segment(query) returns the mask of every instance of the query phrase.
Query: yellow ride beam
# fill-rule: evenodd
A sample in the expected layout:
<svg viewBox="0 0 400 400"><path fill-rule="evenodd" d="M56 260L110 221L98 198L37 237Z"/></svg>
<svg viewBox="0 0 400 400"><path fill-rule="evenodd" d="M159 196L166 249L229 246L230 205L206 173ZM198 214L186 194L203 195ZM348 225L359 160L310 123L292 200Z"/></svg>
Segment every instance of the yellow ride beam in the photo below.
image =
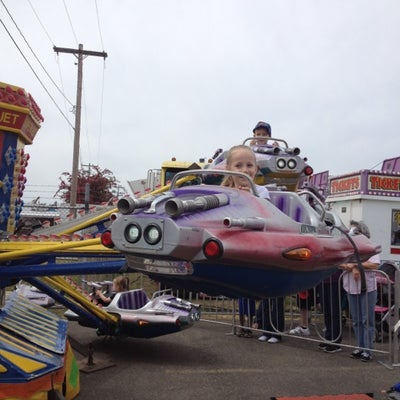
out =
<svg viewBox="0 0 400 400"><path fill-rule="evenodd" d="M54 286L68 295L81 305L86 309L96 316L104 321L109 321L114 323L118 323L119 317L115 315L109 313L99 307L92 302L79 292L66 281L61 277L54 276L52 277L43 277L39 279L52 286Z"/></svg>
<svg viewBox="0 0 400 400"><path fill-rule="evenodd" d="M54 243L46 242L38 242L34 245L41 245L34 248L32 248L33 242L27 242L30 248L19 250L11 251L4 253L0 254L0 262L12 260L23 257L29 256L35 254L46 253L50 253L56 251L86 247L94 245L101 245L103 249L105 248L101 244L100 238L90 239L77 241L65 242L58 242ZM19 242L20 244L24 242Z"/></svg>
<svg viewBox="0 0 400 400"><path fill-rule="evenodd" d="M52 246L63 243L78 243L76 242L68 242L56 241L52 241L34 242L24 241L20 241L0 242L0 254L7 252L11 252L32 250L40 253L44 252L48 250L49 246ZM100 243L96 244L87 244L81 247L66 249L65 251L78 254L82 253L107 254L114 254L118 252L116 251L105 247ZM60 250L58 251L62 252L65 250Z"/></svg>
<svg viewBox="0 0 400 400"><path fill-rule="evenodd" d="M117 208L109 210L100 215L86 221L80 223L76 225L61 232L60 234L71 234L88 227L93 225L102 220L108 217L112 214L118 212ZM144 195L141 197L146 197L151 195L155 195L166 191L170 189L170 184L163 186ZM176 182L177 186L193 179L195 176L188 176L180 179Z"/></svg>
<svg viewBox="0 0 400 400"><path fill-rule="evenodd" d="M67 242L53 242L49 241L37 242L22 242L18 241L0 242L0 262L8 261L36 254L49 253L56 251L60 251L67 250L75 252L79 254L81 248L85 247L85 252L89 251L95 253L108 253L113 251L102 246L99 238ZM86 228L93 225L114 213L119 211L115 208L95 217L71 227L60 233L61 234L70 234ZM145 195L144 197L161 193L170 189L170 183ZM178 186L194 178L193 176L187 176L177 180L176 185Z"/></svg>
<svg viewBox="0 0 400 400"><path fill-rule="evenodd" d="M155 195L169 190L171 186L171 184L168 184L156 189L149 193L142 196L144 198L151 195ZM176 186L178 186L195 178L195 176L187 176L182 178L181 178L176 181Z"/></svg>
<svg viewBox="0 0 400 400"><path fill-rule="evenodd" d="M112 214L118 212L118 208L114 208L105 212L102 214L85 221L77 224L70 228L66 229L59 234L71 234L96 224L98 222L108 217Z"/></svg>

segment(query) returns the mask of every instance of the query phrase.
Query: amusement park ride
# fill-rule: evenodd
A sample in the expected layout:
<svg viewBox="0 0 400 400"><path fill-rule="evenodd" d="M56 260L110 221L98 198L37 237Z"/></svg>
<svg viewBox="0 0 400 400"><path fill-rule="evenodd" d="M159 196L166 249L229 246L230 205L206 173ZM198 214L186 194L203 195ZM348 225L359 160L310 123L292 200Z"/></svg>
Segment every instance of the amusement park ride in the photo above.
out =
<svg viewBox="0 0 400 400"><path fill-rule="evenodd" d="M217 185L192 185L179 188L177 184L182 179L195 177L207 182L207 175L214 177L233 173L216 169L179 172L172 181L170 190L156 196L143 199L121 198L118 203L118 214L111 225L102 235L102 244L118 250L126 256L127 270L141 271L154 279L170 286L186 288L211 294L233 297L244 296L257 298L289 295L314 286L335 271L339 265L346 261L357 262L366 260L381 250L363 235L350 236L338 216L326 210L317 195L307 189L299 193L284 191L270 191L271 201L259 198L253 183L247 175L236 173L249 181L253 193Z"/></svg>
<svg viewBox="0 0 400 400"><path fill-rule="evenodd" d="M28 300L20 289L13 292L8 300L4 301L5 288L15 284L22 279L66 307L79 323L95 328L100 335L150 338L180 331L191 326L200 316L199 307L165 292L155 294L150 300L142 290L131 290L116 294L109 306L100 308L63 276L90 274L120 273L125 263L122 255L101 245L99 236L110 223L110 215L117 210L113 207L108 207L74 221L36 230L34 235L15 235L20 220L23 203L22 197L26 179L24 175L29 157L24 150L24 145L31 144L43 120L39 109L32 97L21 88L0 83L0 153L1 157L0 174L0 266L0 398L48 399L51 393L59 393L67 399L73 399L79 391L79 371L67 339L67 320L59 317ZM86 231L85 237L76 233ZM64 262L57 262L61 256Z"/></svg>
<svg viewBox="0 0 400 400"><path fill-rule="evenodd" d="M31 144L43 120L39 108L30 95L20 88L0 83L0 228L3 232L0 244L0 290L22 279L64 305L85 325L97 328L100 334L152 337L175 332L192 325L199 316L198 306L164 293L152 299L137 291L120 292L107 307L99 308L66 280L64 276L129 272L141 272L174 288L180 287L212 294L259 297L287 295L311 287L334 271L338 264L349 261L362 261L379 252L379 248L362 235L350 237L338 216L327 211L318 193L305 189L298 192L299 184L314 172L296 148L289 148L285 140L268 138L273 143L253 146L260 169L255 183L269 186L271 202L258 198L252 182L253 194L218 185L222 176L228 173L224 169L226 152L218 152L209 163L187 163L183 165L174 160L163 165L162 187L137 198L126 197L119 200L117 205L70 223L35 231L38 241L23 241L14 236L23 204L24 175L29 157L24 151L24 145ZM3 397L44 398L50 389L61 392L66 399L73 399L80 390L76 364L66 336L67 321L30 302L15 292L0 310L0 393L6 393ZM69 239L83 230L90 231L89 238ZM63 256L62 264L56 261Z"/></svg>

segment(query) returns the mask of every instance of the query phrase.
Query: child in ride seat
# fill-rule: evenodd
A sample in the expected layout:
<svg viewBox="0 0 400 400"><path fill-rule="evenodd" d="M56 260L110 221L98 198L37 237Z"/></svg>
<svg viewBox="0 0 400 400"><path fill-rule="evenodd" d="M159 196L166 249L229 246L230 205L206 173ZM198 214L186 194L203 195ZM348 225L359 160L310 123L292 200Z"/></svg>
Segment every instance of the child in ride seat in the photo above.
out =
<svg viewBox="0 0 400 400"><path fill-rule="evenodd" d="M266 145L268 141L268 140L264 138L269 137L271 137L271 128L270 124L267 123L262 121L259 121L253 130L253 136L256 138L262 138L260 139L256 139L252 140L250 144L253 146L254 145Z"/></svg>
<svg viewBox="0 0 400 400"><path fill-rule="evenodd" d="M123 292L129 290L129 278L126 276L118 276L113 279L112 294L108 297L104 295L100 289L96 290L96 295L99 301L105 306L109 305L114 297L115 297L116 293L121 292Z"/></svg>
<svg viewBox="0 0 400 400"><path fill-rule="evenodd" d="M239 145L231 148L228 153L226 161L226 169L232 171L241 172L249 175L251 179L255 178L258 168L255 155L253 151L249 146L243 145ZM240 323L243 327L245 323L245 317L247 314L247 326L250 327L252 318L255 314L255 299L239 298L239 313ZM228 176L222 181L222 186L226 186L248 191L251 190L249 179L238 176ZM259 196L266 199L270 199L268 190L264 186L255 185ZM251 337L251 330L241 328L239 336Z"/></svg>
<svg viewBox="0 0 400 400"><path fill-rule="evenodd" d="M271 128L270 124L267 123L262 121L259 121L253 130L253 136L255 139L250 142L251 147L252 146L262 146L267 145L270 147L279 147L279 146L278 142L274 141L273 143L268 143L268 138L271 138Z"/></svg>
<svg viewBox="0 0 400 400"><path fill-rule="evenodd" d="M249 146L243 145L238 145L231 148L228 153L226 161L226 169L232 171L241 172L247 174L254 180L258 169L254 152ZM248 179L238 176L227 176L223 181L221 185L236 188L242 190L250 191L251 189ZM269 200L270 196L267 187L256 185L258 196Z"/></svg>

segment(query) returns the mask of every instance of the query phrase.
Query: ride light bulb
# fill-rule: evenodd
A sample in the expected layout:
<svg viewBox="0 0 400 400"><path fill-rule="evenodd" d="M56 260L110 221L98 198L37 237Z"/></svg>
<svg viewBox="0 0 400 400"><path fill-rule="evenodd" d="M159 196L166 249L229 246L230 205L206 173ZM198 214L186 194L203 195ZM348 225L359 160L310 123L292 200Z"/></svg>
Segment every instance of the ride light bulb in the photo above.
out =
<svg viewBox="0 0 400 400"><path fill-rule="evenodd" d="M289 259L303 261L307 261L311 259L312 257L312 253L310 249L306 248L296 248L283 252L283 256Z"/></svg>
<svg viewBox="0 0 400 400"><path fill-rule="evenodd" d="M306 166L304 169L304 174L307 176L309 176L313 174L313 168L310 166Z"/></svg>
<svg viewBox="0 0 400 400"><path fill-rule="evenodd" d="M102 233L101 237L101 241L102 245L108 248L113 248L114 246L114 244L111 237L111 231L107 230L106 231Z"/></svg>
<svg viewBox="0 0 400 400"><path fill-rule="evenodd" d="M217 258L221 257L223 253L223 248L221 242L220 242L216 239L208 239L203 245L203 252L206 257L210 259Z"/></svg>

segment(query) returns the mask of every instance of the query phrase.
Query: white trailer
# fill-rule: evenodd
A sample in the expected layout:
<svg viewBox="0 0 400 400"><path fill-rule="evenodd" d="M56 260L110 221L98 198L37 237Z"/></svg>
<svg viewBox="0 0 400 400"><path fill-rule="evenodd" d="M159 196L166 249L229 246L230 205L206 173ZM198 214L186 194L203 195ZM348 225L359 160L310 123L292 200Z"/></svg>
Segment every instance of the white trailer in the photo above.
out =
<svg viewBox="0 0 400 400"><path fill-rule="evenodd" d="M374 241L382 246L381 260L399 262L400 260L400 173L396 172L365 170L330 178L328 194L326 201L328 207L338 214L346 226L349 226L351 220L363 220L368 226L371 233L371 237Z"/></svg>

